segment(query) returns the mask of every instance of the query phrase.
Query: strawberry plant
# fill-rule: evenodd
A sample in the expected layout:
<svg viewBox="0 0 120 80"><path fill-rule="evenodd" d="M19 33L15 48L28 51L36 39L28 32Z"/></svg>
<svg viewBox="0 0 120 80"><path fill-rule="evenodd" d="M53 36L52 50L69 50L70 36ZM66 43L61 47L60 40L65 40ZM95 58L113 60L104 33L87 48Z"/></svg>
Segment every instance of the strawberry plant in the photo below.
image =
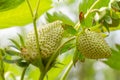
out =
<svg viewBox="0 0 120 80"><path fill-rule="evenodd" d="M119 39L116 39L117 42L110 44L115 41L115 36L111 38L111 36L114 32L119 31L120 27L119 23L120 17L120 1L118 0L60 0L10 0L12 1L4 0L0 0L0 33L5 32L4 35L0 34L0 80L95 80L100 78L102 80L102 78L96 76L96 75L100 76L96 70L95 72L96 66L100 66L99 62L110 68L108 71L116 70L120 70L120 65L119 61L120 57L120 44ZM105 80L110 79L108 80L113 80L118 77L119 72L110 72L106 74L107 70L102 72ZM6 40L9 42L4 41L4 36L6 32L3 30L15 28L13 27L18 26L19 30L15 34L13 30L9 33L14 33L15 37L10 37L13 35L7 36ZM107 74L111 75L116 74L116 77L112 76L105 78ZM94 68L91 67L97 64ZM78 70L75 73L74 69ZM5 46L5 42L7 43Z"/></svg>

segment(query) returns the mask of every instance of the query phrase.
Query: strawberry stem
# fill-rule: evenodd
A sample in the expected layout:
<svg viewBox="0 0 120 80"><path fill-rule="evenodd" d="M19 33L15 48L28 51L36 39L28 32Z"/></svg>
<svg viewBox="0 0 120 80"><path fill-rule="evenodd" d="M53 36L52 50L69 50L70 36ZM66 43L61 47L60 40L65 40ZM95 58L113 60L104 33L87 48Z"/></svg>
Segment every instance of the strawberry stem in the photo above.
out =
<svg viewBox="0 0 120 80"><path fill-rule="evenodd" d="M29 66L25 67L22 73L21 79L19 80L24 80L25 73L28 67Z"/></svg>
<svg viewBox="0 0 120 80"><path fill-rule="evenodd" d="M65 80L65 79L67 75L71 69L73 65L73 61L71 61L65 70L61 78L59 79L61 80Z"/></svg>
<svg viewBox="0 0 120 80"><path fill-rule="evenodd" d="M46 74L45 70L44 72L41 73L39 80L43 80Z"/></svg>
<svg viewBox="0 0 120 80"><path fill-rule="evenodd" d="M4 67L3 60L0 60L0 79L5 80L4 73Z"/></svg>
<svg viewBox="0 0 120 80"><path fill-rule="evenodd" d="M38 38L37 25L36 25L36 20L37 20L37 12L38 12L39 4L40 4L40 0L38 0L38 3L37 3L36 9L35 9L35 15L30 4L29 0L26 0L27 4L28 4L33 19L34 31L35 32L35 36L36 36L36 44L37 44L37 49L38 49L38 51L40 53L39 38ZM41 72L44 70L44 65L43 66L42 60L40 55L40 59L39 60L40 60L40 66L39 67ZM41 54L40 54L41 55Z"/></svg>

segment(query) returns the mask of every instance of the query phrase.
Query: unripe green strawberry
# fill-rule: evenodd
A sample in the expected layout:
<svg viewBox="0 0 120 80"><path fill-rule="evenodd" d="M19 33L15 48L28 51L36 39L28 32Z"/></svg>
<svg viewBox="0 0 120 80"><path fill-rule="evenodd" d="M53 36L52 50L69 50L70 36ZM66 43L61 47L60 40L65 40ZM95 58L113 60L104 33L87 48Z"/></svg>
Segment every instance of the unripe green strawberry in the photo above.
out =
<svg viewBox="0 0 120 80"><path fill-rule="evenodd" d="M78 50L80 51L82 55L88 58L92 59L96 59L107 58L111 56L111 52L110 48L104 39L100 34L93 31L90 31L90 29L86 29L83 31L78 35L76 43L77 45Z"/></svg>
<svg viewBox="0 0 120 80"><path fill-rule="evenodd" d="M36 43L36 38L34 32L34 30L27 34L25 46L26 47L22 49L22 53L21 54L23 58L27 61L31 62L32 63L37 62L38 59L39 61L40 55L41 54L42 61L43 60L48 59L55 51L57 49L61 42L62 38L63 29L61 24L63 23L60 21L56 21L52 23L50 23L48 24L43 26L43 28L39 27L41 28L38 28L38 35L39 41L40 53L38 51Z"/></svg>

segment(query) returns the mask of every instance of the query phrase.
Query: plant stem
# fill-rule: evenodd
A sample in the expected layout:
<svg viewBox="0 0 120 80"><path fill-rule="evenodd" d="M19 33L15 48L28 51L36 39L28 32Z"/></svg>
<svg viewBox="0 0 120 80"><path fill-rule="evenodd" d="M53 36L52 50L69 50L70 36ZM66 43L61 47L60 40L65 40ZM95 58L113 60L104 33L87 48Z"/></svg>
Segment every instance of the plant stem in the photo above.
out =
<svg viewBox="0 0 120 80"><path fill-rule="evenodd" d="M39 8L40 2L40 0L38 0L37 5L36 7L34 16L37 17L37 13Z"/></svg>
<svg viewBox="0 0 120 80"><path fill-rule="evenodd" d="M33 13L32 8L30 4L29 0L26 0L30 10L31 14L33 18L33 22L35 35L36 39L36 43L39 54L40 52L39 40L38 35L36 22L37 18L37 14L40 2L40 0L38 0L38 3L35 11L36 11L34 15L34 11ZM44 66L42 62L41 55L40 53L40 58L39 59L40 63L39 67L40 65L40 69L41 71L44 70Z"/></svg>
<svg viewBox="0 0 120 80"><path fill-rule="evenodd" d="M1 70L0 75L2 79L3 80L5 80L4 73L4 65L2 59L0 62L0 72Z"/></svg>
<svg viewBox="0 0 120 80"><path fill-rule="evenodd" d="M30 4L29 0L26 0L27 3L30 11L32 18L34 16L32 8Z"/></svg>
<svg viewBox="0 0 120 80"><path fill-rule="evenodd" d="M61 78L59 79L61 80L65 80L65 79L67 75L71 69L73 65L73 61L71 61L65 70Z"/></svg>
<svg viewBox="0 0 120 80"><path fill-rule="evenodd" d="M90 14L92 9L98 4L100 0L97 0L97 1L93 3L93 4L90 8L85 15L85 18L87 18L89 14ZM80 27L80 22L79 21L76 25L78 26L74 27L78 30Z"/></svg>
<svg viewBox="0 0 120 80"><path fill-rule="evenodd" d="M97 0L97 1L93 3L93 4L90 8L85 15L85 18L87 18L87 17L90 13L93 8L97 5L100 0Z"/></svg>
<svg viewBox="0 0 120 80"><path fill-rule="evenodd" d="M39 80L43 80L46 74L45 70L44 72L41 73L39 79Z"/></svg>
<svg viewBox="0 0 120 80"><path fill-rule="evenodd" d="M25 73L28 67L29 66L25 67L22 73L21 80L24 80Z"/></svg>

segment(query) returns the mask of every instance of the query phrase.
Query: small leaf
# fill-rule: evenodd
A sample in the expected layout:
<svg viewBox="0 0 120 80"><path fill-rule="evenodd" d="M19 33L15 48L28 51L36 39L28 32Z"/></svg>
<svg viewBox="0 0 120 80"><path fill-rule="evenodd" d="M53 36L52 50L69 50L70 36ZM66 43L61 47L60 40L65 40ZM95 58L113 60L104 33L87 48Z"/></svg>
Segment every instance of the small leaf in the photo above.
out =
<svg viewBox="0 0 120 80"><path fill-rule="evenodd" d="M115 69L120 70L120 61L119 63L120 59L120 45L118 43L116 46L118 49L118 51L117 51L113 49L110 50L112 50L112 54L110 58L109 57L107 61L104 61L104 63L105 63L111 67L111 68Z"/></svg>
<svg viewBox="0 0 120 80"><path fill-rule="evenodd" d="M61 12L55 12L52 14L51 14L47 12L46 13L46 17L47 21L52 22L56 20L61 20L64 24L68 24L72 26L76 25L75 24L69 17Z"/></svg>
<svg viewBox="0 0 120 80"><path fill-rule="evenodd" d="M8 63L16 63L16 62L21 60L22 59L10 60L6 58L2 58L4 59L2 60Z"/></svg>
<svg viewBox="0 0 120 80"><path fill-rule="evenodd" d="M77 32L73 27L69 25L63 24L62 26L64 30L65 30L69 33L73 35L76 35L77 33Z"/></svg>
<svg viewBox="0 0 120 80"><path fill-rule="evenodd" d="M73 60L74 66L78 60L78 58L79 54L77 49L75 49L74 56L73 55Z"/></svg>
<svg viewBox="0 0 120 80"><path fill-rule="evenodd" d="M79 51L79 57L77 58L81 61L79 62L85 62L85 58Z"/></svg>
<svg viewBox="0 0 120 80"><path fill-rule="evenodd" d="M105 22L108 24L112 24L112 18L109 16L105 16Z"/></svg>
<svg viewBox="0 0 120 80"><path fill-rule="evenodd" d="M93 0L82 0L81 2L80 0L79 8L79 12L81 12L86 13L87 11L95 1Z"/></svg>
<svg viewBox="0 0 120 80"><path fill-rule="evenodd" d="M24 40L22 36L23 35L18 34L19 38L20 38L20 42L23 48L25 45Z"/></svg>
<svg viewBox="0 0 120 80"><path fill-rule="evenodd" d="M13 39L9 39L17 48L18 49L20 50L21 48L18 42Z"/></svg>
<svg viewBox="0 0 120 80"><path fill-rule="evenodd" d="M30 63L27 62L17 61L16 64L21 67L25 67L29 66Z"/></svg>
<svg viewBox="0 0 120 80"><path fill-rule="evenodd" d="M105 29L106 27L106 29L110 34L109 26L104 20L104 24L103 22Z"/></svg>
<svg viewBox="0 0 120 80"><path fill-rule="evenodd" d="M76 49L75 50L73 58L73 62L75 66L75 64L79 59L80 62L84 62L85 61L85 57Z"/></svg>
<svg viewBox="0 0 120 80"><path fill-rule="evenodd" d="M115 1L112 3L111 4L112 9L116 11L120 11L120 4L119 6L120 1Z"/></svg>
<svg viewBox="0 0 120 80"><path fill-rule="evenodd" d="M10 49L10 47L6 48L5 47L5 52L10 55L13 56L17 56L21 53L20 52Z"/></svg>

